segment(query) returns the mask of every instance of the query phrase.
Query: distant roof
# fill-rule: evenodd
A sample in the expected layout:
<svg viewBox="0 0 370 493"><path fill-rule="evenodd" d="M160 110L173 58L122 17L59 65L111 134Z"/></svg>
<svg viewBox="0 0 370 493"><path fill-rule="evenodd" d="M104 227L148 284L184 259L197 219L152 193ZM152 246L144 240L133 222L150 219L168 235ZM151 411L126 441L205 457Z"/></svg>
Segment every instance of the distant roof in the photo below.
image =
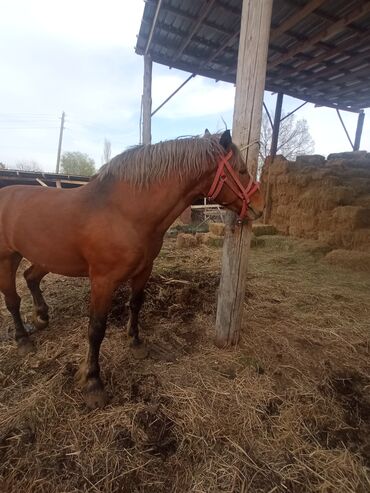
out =
<svg viewBox="0 0 370 493"><path fill-rule="evenodd" d="M265 89L286 94L319 105L354 111L370 106L370 0L274 0L268 59L267 75ZM144 11L136 48L137 54L144 54L150 39L149 52L154 62L219 80L235 83L242 0L162 0L152 35L150 35L157 10L158 0L147 0Z"/></svg>
<svg viewBox="0 0 370 493"><path fill-rule="evenodd" d="M2 169L0 169L0 187L8 185L21 184L56 186L58 181L62 188L67 188L84 185L90 181L90 177L84 176L50 173L29 171Z"/></svg>

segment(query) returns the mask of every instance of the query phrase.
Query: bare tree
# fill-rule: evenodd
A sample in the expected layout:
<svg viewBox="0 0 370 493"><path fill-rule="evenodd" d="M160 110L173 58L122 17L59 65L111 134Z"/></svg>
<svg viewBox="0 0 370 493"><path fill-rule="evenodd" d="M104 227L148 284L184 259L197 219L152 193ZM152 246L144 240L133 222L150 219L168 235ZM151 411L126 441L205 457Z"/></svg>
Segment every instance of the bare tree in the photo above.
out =
<svg viewBox="0 0 370 493"><path fill-rule="evenodd" d="M308 154L312 154L314 151L314 141L310 135L307 121L304 119L296 120L295 114L290 116L281 121L279 133L277 152L279 154L283 154L288 160L294 160L297 155ZM263 161L269 155L272 137L272 130L270 122L267 115L263 112L261 131L261 144L260 151Z"/></svg>
<svg viewBox="0 0 370 493"><path fill-rule="evenodd" d="M15 165L15 169L22 171L38 172L42 171L41 167L40 166L36 161L32 160L21 160L23 161L18 161Z"/></svg>
<svg viewBox="0 0 370 493"><path fill-rule="evenodd" d="M102 164L104 164L110 161L111 157L111 142L107 139L105 139L104 142L103 153L102 160Z"/></svg>

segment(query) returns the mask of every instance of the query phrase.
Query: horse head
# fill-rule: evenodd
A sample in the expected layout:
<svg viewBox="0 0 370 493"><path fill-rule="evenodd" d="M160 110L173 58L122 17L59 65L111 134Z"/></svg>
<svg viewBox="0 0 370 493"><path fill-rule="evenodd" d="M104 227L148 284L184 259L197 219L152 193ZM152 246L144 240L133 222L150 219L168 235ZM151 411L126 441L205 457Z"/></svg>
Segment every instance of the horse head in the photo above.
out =
<svg viewBox="0 0 370 493"><path fill-rule="evenodd" d="M237 213L240 221L246 218L250 220L256 220L261 216L264 208L264 199L258 183L254 181L247 169L247 166L238 148L232 141L230 130L224 131L219 140L219 144L224 148L225 154L220 159L218 163L216 173L207 196L221 205Z"/></svg>

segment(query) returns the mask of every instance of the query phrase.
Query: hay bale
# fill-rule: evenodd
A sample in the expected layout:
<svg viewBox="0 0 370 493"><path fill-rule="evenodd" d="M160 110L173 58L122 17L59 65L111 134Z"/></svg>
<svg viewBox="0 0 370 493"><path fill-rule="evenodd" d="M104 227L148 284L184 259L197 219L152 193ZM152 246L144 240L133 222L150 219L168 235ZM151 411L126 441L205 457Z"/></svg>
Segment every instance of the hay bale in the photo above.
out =
<svg viewBox="0 0 370 493"><path fill-rule="evenodd" d="M204 237L206 233L203 233L199 232L195 234L195 238L197 242L198 245L204 243L203 237Z"/></svg>
<svg viewBox="0 0 370 493"><path fill-rule="evenodd" d="M291 180L291 175L287 174L280 174L275 178L274 182L277 186L286 185L293 182Z"/></svg>
<svg viewBox="0 0 370 493"><path fill-rule="evenodd" d="M325 230L323 231L319 231L318 234L318 239L321 243L326 244L331 247L335 247L337 248L343 246L340 232L333 232Z"/></svg>
<svg viewBox="0 0 370 493"><path fill-rule="evenodd" d="M361 206L366 208L370 208L370 194L366 194L366 195L361 196L355 200L353 204L356 205Z"/></svg>
<svg viewBox="0 0 370 493"><path fill-rule="evenodd" d="M209 226L209 232L216 236L224 236L225 234L225 224L223 223L210 223Z"/></svg>
<svg viewBox="0 0 370 493"><path fill-rule="evenodd" d="M332 153L328 155L327 160L333 160L342 159L346 160L361 159L369 159L370 157L369 153L366 152L368 151L352 151L350 152Z"/></svg>
<svg viewBox="0 0 370 493"><path fill-rule="evenodd" d="M259 224L255 224L252 226L252 230L255 236L270 235L274 235L278 232L274 226L270 225Z"/></svg>
<svg viewBox="0 0 370 493"><path fill-rule="evenodd" d="M278 155L272 160L271 158L267 158L265 162L264 169L264 174L266 174L266 179L268 174L271 176L282 174L286 173L289 169L289 165L290 165L289 161L283 156L282 155Z"/></svg>
<svg viewBox="0 0 370 493"><path fill-rule="evenodd" d="M362 228L364 229L359 229L353 232L353 239L352 244L354 249L364 251L370 251L370 228Z"/></svg>
<svg viewBox="0 0 370 493"><path fill-rule="evenodd" d="M263 242L263 244L258 246L263 246L267 248L283 250L292 250L293 248L293 244L290 238L287 236L277 234L270 236L271 235L257 237L256 240L257 239Z"/></svg>
<svg viewBox="0 0 370 493"><path fill-rule="evenodd" d="M190 234L183 233L179 233L177 236L176 243L176 248L188 248L195 247L197 244L197 240L195 236Z"/></svg>
<svg viewBox="0 0 370 493"><path fill-rule="evenodd" d="M300 241L297 246L302 251L306 253L308 253L316 258L322 257L329 253L332 249L329 245L324 242L319 241L315 240L303 240L305 241Z"/></svg>
<svg viewBox="0 0 370 493"><path fill-rule="evenodd" d="M279 216L282 218L289 218L292 213L296 210L289 206L284 204L285 205L281 204L283 205L279 205L275 208L272 208L272 212L277 213L275 214Z"/></svg>
<svg viewBox="0 0 370 493"><path fill-rule="evenodd" d="M314 232L317 228L317 222L315 218L312 214L303 212L299 212L291 215L289 219L289 233L295 236L301 237L307 235L307 233Z"/></svg>
<svg viewBox="0 0 370 493"><path fill-rule="evenodd" d="M307 174L295 173L291 175L291 183L295 185L300 188L304 188L308 186L312 180L310 175Z"/></svg>
<svg viewBox="0 0 370 493"><path fill-rule="evenodd" d="M325 211L333 209L339 205L348 205L354 200L355 192L352 187L337 186L332 188L316 187L308 190L300 197L298 205L306 210L310 210L316 213L323 210Z"/></svg>
<svg viewBox="0 0 370 493"><path fill-rule="evenodd" d="M358 177L354 176L346 180L351 186L352 188L356 190L357 195L369 195L370 193L370 179L365 177Z"/></svg>
<svg viewBox="0 0 370 493"><path fill-rule="evenodd" d="M301 155L296 157L296 164L302 164L306 165L309 164L317 166L321 166L324 165L326 160L324 156L320 155Z"/></svg>
<svg viewBox="0 0 370 493"><path fill-rule="evenodd" d="M334 209L332 214L333 222L339 227L345 229L349 229L353 230L358 228L370 226L370 209L358 206L342 206Z"/></svg>
<svg viewBox="0 0 370 493"><path fill-rule="evenodd" d="M220 236L215 235L212 233L207 233L204 235L203 242L203 243L207 245L207 246L218 247L222 247L223 245L224 238Z"/></svg>
<svg viewBox="0 0 370 493"><path fill-rule="evenodd" d="M325 257L325 259L328 263L351 269L362 272L370 272L370 253L353 250L348 250L339 249L329 252Z"/></svg>
<svg viewBox="0 0 370 493"><path fill-rule="evenodd" d="M253 234L252 233L251 242L250 244L252 248L264 247L266 243L265 244L265 240L261 237L258 237Z"/></svg>

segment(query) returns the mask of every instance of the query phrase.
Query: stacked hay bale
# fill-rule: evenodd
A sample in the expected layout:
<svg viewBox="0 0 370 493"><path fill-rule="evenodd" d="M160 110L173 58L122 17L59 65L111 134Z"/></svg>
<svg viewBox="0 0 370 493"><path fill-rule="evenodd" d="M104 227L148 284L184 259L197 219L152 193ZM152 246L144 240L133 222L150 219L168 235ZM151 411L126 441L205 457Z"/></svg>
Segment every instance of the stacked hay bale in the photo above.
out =
<svg viewBox="0 0 370 493"><path fill-rule="evenodd" d="M209 233L200 233L196 235L199 244L205 244L209 246L220 247L223 245L224 238L225 232L225 223L209 223Z"/></svg>
<svg viewBox="0 0 370 493"><path fill-rule="evenodd" d="M270 159L266 160L261 181L265 187L269 178L270 186L269 223L275 226L279 232L299 237L319 240L335 248L353 249L366 251L370 251L370 153L363 151L357 152L334 154L329 155L327 160L322 156L299 156L294 163L287 160L282 156L277 156L272 163Z"/></svg>

